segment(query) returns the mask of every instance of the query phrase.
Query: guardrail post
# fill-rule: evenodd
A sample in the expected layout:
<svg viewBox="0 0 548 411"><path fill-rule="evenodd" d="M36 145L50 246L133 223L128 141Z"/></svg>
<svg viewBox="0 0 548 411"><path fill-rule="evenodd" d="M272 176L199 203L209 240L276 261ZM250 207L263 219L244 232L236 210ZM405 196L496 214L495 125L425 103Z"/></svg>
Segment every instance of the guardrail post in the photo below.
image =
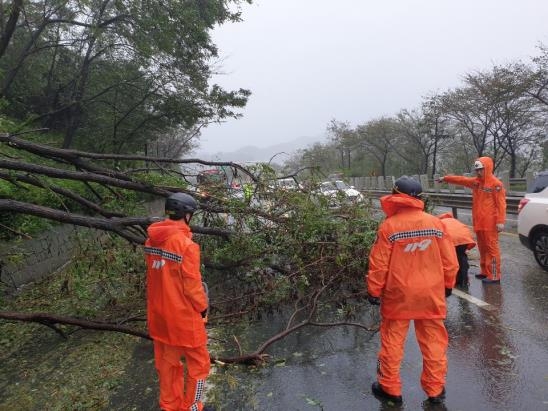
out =
<svg viewBox="0 0 548 411"><path fill-rule="evenodd" d="M385 188L389 190L393 190L392 189L394 185L395 180L394 176L387 176L385 179Z"/></svg>
<svg viewBox="0 0 548 411"><path fill-rule="evenodd" d="M430 189L429 184L428 175L424 174L419 176L419 180L421 184L423 191L427 191Z"/></svg>
<svg viewBox="0 0 548 411"><path fill-rule="evenodd" d="M529 170L526 174L526 190L527 192L531 192L533 189L534 173L530 171Z"/></svg>
<svg viewBox="0 0 548 411"><path fill-rule="evenodd" d="M440 175L438 174L434 174L434 191L436 192L440 192L440 189L441 185L439 181Z"/></svg>
<svg viewBox="0 0 548 411"><path fill-rule="evenodd" d="M503 188L504 187L506 191L510 191L510 190L509 171L501 171L499 174L499 178L503 184Z"/></svg>
<svg viewBox="0 0 548 411"><path fill-rule="evenodd" d="M358 177L349 177L350 186L354 186L355 187L359 190L358 181Z"/></svg>
<svg viewBox="0 0 548 411"><path fill-rule="evenodd" d="M377 181L377 189L381 189L379 190L385 189L385 187L384 183L385 179L384 176L378 176Z"/></svg>
<svg viewBox="0 0 548 411"><path fill-rule="evenodd" d="M470 188L463 186L463 190L465 194L471 194L472 192L472 190ZM472 177L474 176L470 173L464 173L463 175L467 177Z"/></svg>

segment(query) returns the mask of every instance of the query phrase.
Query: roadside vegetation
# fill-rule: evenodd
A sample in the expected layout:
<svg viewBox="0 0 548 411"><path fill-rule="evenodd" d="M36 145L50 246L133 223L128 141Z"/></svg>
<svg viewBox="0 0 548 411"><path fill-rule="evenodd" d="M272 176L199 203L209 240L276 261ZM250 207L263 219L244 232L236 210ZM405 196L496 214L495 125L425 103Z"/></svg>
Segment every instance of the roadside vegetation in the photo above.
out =
<svg viewBox="0 0 548 411"><path fill-rule="evenodd" d="M259 164L250 166L191 158L192 149L199 145L200 131L209 124L240 117L251 92L245 89L225 90L211 81L219 66L217 49L209 34L216 25L238 22L245 0L123 2L108 0L90 2L13 0L0 7L0 240L21 242L59 223L99 229L103 235L75 238L79 246L69 265L36 284L20 286L0 276L0 359L3 365L0 379L1 407L30 410L51 403L51 409L83 409L107 407L106 399L120 388L134 348L148 338L145 325L142 245L153 217L145 213L144 204L182 191L198 196L200 207L191 227L203 251L203 274L211 293L210 328L215 335L212 351L216 364L261 364L268 360L268 348L305 327L351 326L375 333L375 325L361 323L355 314L365 292L363 278L377 223L368 202L349 203L318 195L318 184L328 176L430 174L447 171L464 172L475 156L491 155L497 167L510 170L510 178L546 167L545 133L548 115L548 49L542 45L530 62L517 62L464 76L463 86L427 97L420 108L403 109L397 116L366 120L355 127L335 119L326 127L332 141L299 152L283 165ZM284 326L255 346L246 340L245 329L275 312L284 316ZM204 167L222 171L228 179L217 186L200 187L199 176ZM295 179L295 190L277 185L276 181ZM22 256L0 254L0 264ZM237 182L249 191L240 193L232 183Z"/></svg>
<svg viewBox="0 0 548 411"><path fill-rule="evenodd" d="M366 269L368 252L374 237L376 223L367 204L342 206L336 209L330 208L328 200L305 191L269 190L264 192L254 191L255 200L249 205L241 199L222 196L220 192L210 192L195 220L199 225L207 215L208 226L196 238L203 250L203 276L210 288L211 308L209 329L213 337L211 349L216 364L237 363L255 365L268 361L268 348L275 343L283 344L284 337L307 326L331 326L344 325L360 327L366 332L376 332L369 324L362 324L354 314L362 302L365 291L363 277ZM78 251L66 268L37 283L13 290L4 282L0 310L0 327L0 358L6 366L0 382L3 388L2 405L24 404L29 410L51 400L56 405L50 409L66 409L70 403L78 409L103 408L121 385L127 384L125 373L135 348L146 338L144 268L141 244L107 232L99 238L82 234L78 239ZM256 346L246 340L246 331L254 322L267 320L273 312L286 318L284 326ZM131 203L130 209L118 211L137 213L139 223L149 221L139 206L144 199L130 192L120 204ZM111 325L116 331L92 331L105 324ZM40 314L39 318L27 322L28 314ZM47 381L38 389L33 388L37 381ZM136 332L128 336L128 329Z"/></svg>

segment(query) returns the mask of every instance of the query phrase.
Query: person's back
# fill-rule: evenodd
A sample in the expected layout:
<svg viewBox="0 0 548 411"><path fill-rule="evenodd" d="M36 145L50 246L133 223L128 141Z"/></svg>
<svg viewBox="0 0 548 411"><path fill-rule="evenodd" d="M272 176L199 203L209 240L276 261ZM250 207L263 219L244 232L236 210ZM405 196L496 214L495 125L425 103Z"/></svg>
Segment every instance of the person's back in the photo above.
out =
<svg viewBox="0 0 548 411"><path fill-rule="evenodd" d="M159 377L160 390L159 407L165 411L195 410L200 411L205 409L202 403L205 381L210 369L210 359L207 347L207 337L204 321L207 313L208 303L200 274L200 253L198 245L191 240L190 220L197 207L197 202L190 195L182 193L174 193L166 199L165 209L169 219L152 224L147 228L148 236L145 246L147 273L147 319L150 336L153 338L155 366ZM181 361L181 357L185 358L186 372Z"/></svg>
<svg viewBox="0 0 548 411"><path fill-rule="evenodd" d="M414 321L416 337L423 356L423 365L421 384L431 403L441 403L445 397L445 378L447 371L447 361L446 354L448 338L443 321L446 315L446 296L450 295L458 266L452 244L440 220L424 211L424 204L420 198L422 191L421 184L405 175L395 181L392 195L382 197L380 201L387 218L379 227L376 240L370 253L367 280L368 301L372 304L381 306L381 345L378 356L377 379L372 385L372 392L379 400L402 403L400 369L410 320Z"/></svg>
<svg viewBox="0 0 548 411"><path fill-rule="evenodd" d="M450 236L455 249L459 265L459 269L456 280L456 285L460 287L466 287L469 285L468 272L469 267L467 251L475 247L476 243L473 238L473 235L470 229L464 224L452 216L452 213L447 212L439 215L438 216Z"/></svg>
<svg viewBox="0 0 548 411"><path fill-rule="evenodd" d="M422 210L422 201L392 196L383 202L390 202L392 207L398 207L398 212L388 218L380 225L378 237L385 237L392 248L389 262L381 261L381 271L388 264L388 270L384 286L382 311L385 317L392 319L408 319L445 318L445 288L452 288L452 284L447 283L444 274L444 251L439 247L445 247L445 243L441 244L444 234L444 228L440 220ZM374 284L378 256L371 254L374 258L370 263L369 282Z"/></svg>
<svg viewBox="0 0 548 411"><path fill-rule="evenodd" d="M147 263L147 311L149 334L156 340L169 344L179 346L193 346L204 345L207 341L207 337L200 313L207 305L202 288L199 270L200 256L198 245L191 240L191 234L188 225L180 220L172 220L169 219L151 224L147 231L149 236L145 244L145 250Z"/></svg>

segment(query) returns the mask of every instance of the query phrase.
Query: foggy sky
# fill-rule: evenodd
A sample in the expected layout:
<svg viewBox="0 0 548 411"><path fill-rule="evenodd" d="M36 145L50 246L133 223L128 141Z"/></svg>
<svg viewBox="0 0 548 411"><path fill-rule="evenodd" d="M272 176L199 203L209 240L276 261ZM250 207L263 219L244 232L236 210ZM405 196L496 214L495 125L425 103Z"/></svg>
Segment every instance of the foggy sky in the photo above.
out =
<svg viewBox="0 0 548 411"><path fill-rule="evenodd" d="M247 107L242 110L243 118L208 127L202 132L200 152L231 151L247 145L264 147L306 136L323 136L330 119L349 122L353 126L383 116L391 116L401 110L418 108L423 96L460 86L463 74L521 59L527 61L538 52L538 43L548 44L548 0L260 0L255 0L254 4L242 6L243 22L226 24L212 33L221 58L217 69L223 73L212 80L227 89L247 88L252 91Z"/></svg>

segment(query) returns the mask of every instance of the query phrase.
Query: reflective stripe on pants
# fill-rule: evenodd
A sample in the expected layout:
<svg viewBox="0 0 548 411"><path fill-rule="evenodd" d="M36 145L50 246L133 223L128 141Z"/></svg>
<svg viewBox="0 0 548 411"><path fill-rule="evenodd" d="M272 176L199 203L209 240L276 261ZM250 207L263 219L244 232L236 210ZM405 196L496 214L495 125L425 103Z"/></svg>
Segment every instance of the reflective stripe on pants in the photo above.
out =
<svg viewBox="0 0 548 411"><path fill-rule="evenodd" d="M496 231L482 231L476 231L477 242L480 258L480 263L481 273L485 275L489 279L500 280L501 274L500 270L501 266L501 261L498 237L499 233Z"/></svg>
<svg viewBox="0 0 548 411"><path fill-rule="evenodd" d="M157 370L160 384L160 398L159 402L160 408L166 411L180 411L182 410L201 411L203 407L202 400L205 380L210 371L210 358L206 346L202 346L193 348L173 346L158 341L154 341L155 366ZM184 375L184 366L180 360L183 356L187 370L185 377Z"/></svg>

